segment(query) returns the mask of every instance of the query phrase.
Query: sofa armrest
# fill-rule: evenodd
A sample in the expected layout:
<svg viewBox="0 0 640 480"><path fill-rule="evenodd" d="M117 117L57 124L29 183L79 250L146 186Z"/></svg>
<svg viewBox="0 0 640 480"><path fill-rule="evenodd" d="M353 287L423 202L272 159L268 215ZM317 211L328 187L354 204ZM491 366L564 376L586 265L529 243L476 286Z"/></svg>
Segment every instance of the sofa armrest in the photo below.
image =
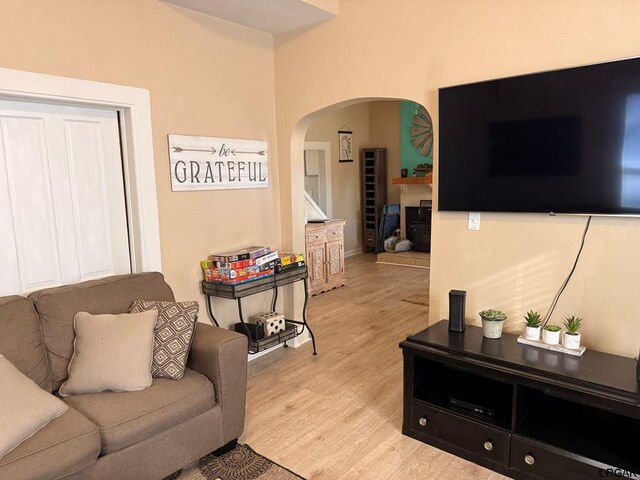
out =
<svg viewBox="0 0 640 480"><path fill-rule="evenodd" d="M213 383L217 403L221 406L223 423L223 434L226 442L236 439L242 434L244 427L244 422L247 380L247 371L248 339L244 335L221 328L198 322L196 328L188 360L188 367L201 373L208 377Z"/></svg>

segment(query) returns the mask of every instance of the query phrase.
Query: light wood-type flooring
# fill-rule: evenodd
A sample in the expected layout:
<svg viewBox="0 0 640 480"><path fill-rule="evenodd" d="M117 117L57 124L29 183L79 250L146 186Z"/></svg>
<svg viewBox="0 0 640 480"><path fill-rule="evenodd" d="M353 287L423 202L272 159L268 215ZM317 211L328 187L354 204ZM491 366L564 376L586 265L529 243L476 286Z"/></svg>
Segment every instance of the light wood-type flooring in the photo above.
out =
<svg viewBox="0 0 640 480"><path fill-rule="evenodd" d="M414 268L430 268L430 253L411 251L405 251L396 253L382 252L377 254L377 262L380 263L416 267Z"/></svg>
<svg viewBox="0 0 640 480"><path fill-rule="evenodd" d="M428 479L451 480L496 480L504 477L467 461L402 435L402 354L397 344L409 335L427 327L428 307L400 301L403 297L428 288L429 270L376 263L374 254L363 254L347 259L346 266L348 282L346 286L311 298L308 307L308 319L316 336L319 356L312 356L310 342L297 349L278 349L250 363L245 431L240 441L248 444L258 452L309 479L344 480Z"/></svg>

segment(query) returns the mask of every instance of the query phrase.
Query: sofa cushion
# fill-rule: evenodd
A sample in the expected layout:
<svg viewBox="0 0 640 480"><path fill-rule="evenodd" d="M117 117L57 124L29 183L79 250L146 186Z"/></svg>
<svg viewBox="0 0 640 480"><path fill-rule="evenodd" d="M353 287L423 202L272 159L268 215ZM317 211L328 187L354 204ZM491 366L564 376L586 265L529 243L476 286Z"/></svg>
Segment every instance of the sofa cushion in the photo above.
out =
<svg viewBox="0 0 640 480"><path fill-rule="evenodd" d="M204 376L187 368L181 381L161 378L154 379L152 386L142 391L114 393L108 392L66 397L64 401L79 411L99 427L103 455L120 450L152 436L206 411L215 405L215 397L212 383Z"/></svg>
<svg viewBox="0 0 640 480"><path fill-rule="evenodd" d="M162 378L181 379L185 370L189 351L198 317L199 305L197 301L175 302L168 302L140 300L135 300L130 309L130 314L152 310L158 312L158 320L155 327L153 361L151 371L153 377Z"/></svg>
<svg viewBox="0 0 640 480"><path fill-rule="evenodd" d="M100 439L97 427L72 407L67 412L54 420L30 438L26 440L0 460L0 478L16 480L29 479L56 479L67 473L74 472L94 463L100 453Z"/></svg>
<svg viewBox="0 0 640 480"><path fill-rule="evenodd" d="M37 291L29 295L39 313L45 344L49 359L53 382L53 391L56 391L67 377L68 365L73 353L73 342L74 338L73 321L75 313L82 311L94 314L110 314L127 313L134 299L141 298L168 301L175 301L170 287L165 283L163 275L157 272L145 273L113 276L102 279Z"/></svg>
<svg viewBox="0 0 640 480"><path fill-rule="evenodd" d="M48 364L37 314L31 301L24 297L18 296L0 297L0 354L4 355L16 368L31 379L42 388L50 392L52 388Z"/></svg>
<svg viewBox="0 0 640 480"><path fill-rule="evenodd" d="M53 420L68 411L68 406L51 394L40 388L36 383L21 372L4 357L0 354L0 459Z"/></svg>
<svg viewBox="0 0 640 480"><path fill-rule="evenodd" d="M154 343L154 329L158 315L156 310L134 314L124 314L114 315L110 314L94 315L84 312L79 312L75 315L74 324L76 335L74 342L74 353L69 366L69 377L58 390L62 397L74 394L96 393L105 391L124 392L141 390L149 387L152 383L151 368Z"/></svg>

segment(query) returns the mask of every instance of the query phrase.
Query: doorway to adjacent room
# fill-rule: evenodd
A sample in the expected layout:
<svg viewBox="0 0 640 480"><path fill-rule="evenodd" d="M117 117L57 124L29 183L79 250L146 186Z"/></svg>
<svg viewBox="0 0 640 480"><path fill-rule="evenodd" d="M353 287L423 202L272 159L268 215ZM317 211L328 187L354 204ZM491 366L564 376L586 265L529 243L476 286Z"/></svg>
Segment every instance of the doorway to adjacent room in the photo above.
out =
<svg viewBox="0 0 640 480"><path fill-rule="evenodd" d="M304 190L329 218L345 219L344 236L344 250L347 257L365 252L377 254L379 262L428 268L430 252L432 141L433 136L430 117L425 108L414 102L395 100L378 100L361 102L334 109L324 110L313 115L304 138ZM397 229L414 244L410 251L388 253L384 248L384 241ZM339 132L351 131L352 158L344 160L339 153ZM368 153L383 156L380 170L366 165L360 157ZM315 150L319 145L326 145L324 151Z"/></svg>

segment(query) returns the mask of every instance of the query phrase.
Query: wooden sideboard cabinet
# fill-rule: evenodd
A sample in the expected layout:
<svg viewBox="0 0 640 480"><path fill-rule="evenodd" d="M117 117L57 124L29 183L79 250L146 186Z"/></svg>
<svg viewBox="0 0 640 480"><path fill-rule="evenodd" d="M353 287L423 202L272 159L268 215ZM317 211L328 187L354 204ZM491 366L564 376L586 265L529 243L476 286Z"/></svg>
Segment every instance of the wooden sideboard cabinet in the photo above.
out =
<svg viewBox="0 0 640 480"><path fill-rule="evenodd" d="M319 223L307 223L306 228L306 260L309 273L308 280L309 293L315 295L344 285L346 281L344 262L344 226L347 220L336 220Z"/></svg>

